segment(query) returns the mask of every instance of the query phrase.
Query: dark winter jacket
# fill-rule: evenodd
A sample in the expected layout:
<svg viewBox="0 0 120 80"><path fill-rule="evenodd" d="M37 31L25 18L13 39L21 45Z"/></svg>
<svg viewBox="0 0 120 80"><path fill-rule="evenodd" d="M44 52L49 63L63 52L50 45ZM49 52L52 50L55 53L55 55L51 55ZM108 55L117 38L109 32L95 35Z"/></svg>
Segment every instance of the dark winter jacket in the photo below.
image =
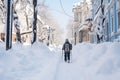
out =
<svg viewBox="0 0 120 80"><path fill-rule="evenodd" d="M68 43L70 42L65 42L62 48L62 51L63 49L66 53L66 44L70 45L69 46L69 51L68 51L69 53L71 49L72 51L72 44Z"/></svg>

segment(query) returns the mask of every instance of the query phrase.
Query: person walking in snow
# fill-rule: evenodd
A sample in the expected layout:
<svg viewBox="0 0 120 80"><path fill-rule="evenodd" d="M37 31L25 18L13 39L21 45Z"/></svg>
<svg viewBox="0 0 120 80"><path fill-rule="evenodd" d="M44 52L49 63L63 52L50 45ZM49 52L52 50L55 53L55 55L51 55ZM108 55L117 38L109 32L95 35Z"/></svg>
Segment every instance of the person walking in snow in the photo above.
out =
<svg viewBox="0 0 120 80"><path fill-rule="evenodd" d="M72 43L71 45L68 39L66 39L64 44L63 45L62 49L64 52L64 61L70 63L70 53L72 49Z"/></svg>

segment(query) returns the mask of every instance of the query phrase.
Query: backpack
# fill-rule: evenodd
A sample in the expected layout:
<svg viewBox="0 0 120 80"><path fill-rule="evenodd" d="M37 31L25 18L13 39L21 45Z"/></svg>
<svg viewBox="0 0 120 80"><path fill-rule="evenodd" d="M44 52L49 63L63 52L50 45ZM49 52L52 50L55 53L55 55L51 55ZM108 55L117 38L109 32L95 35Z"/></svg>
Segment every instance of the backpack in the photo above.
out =
<svg viewBox="0 0 120 80"><path fill-rule="evenodd" d="M67 42L65 45L65 52L69 52L70 50L70 46Z"/></svg>
<svg viewBox="0 0 120 80"><path fill-rule="evenodd" d="M70 44L70 50L72 50L72 44Z"/></svg>

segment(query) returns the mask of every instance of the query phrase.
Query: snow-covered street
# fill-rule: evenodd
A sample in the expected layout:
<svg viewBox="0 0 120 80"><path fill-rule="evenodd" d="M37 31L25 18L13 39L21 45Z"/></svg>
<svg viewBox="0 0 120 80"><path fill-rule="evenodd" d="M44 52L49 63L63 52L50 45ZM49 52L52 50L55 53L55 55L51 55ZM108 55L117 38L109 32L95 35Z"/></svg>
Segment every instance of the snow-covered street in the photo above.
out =
<svg viewBox="0 0 120 80"><path fill-rule="evenodd" d="M14 44L12 49L8 51L5 51L4 47L4 43L0 43L0 80L119 80L120 78L120 53L119 51L120 47L120 43L104 43L98 44L82 43L77 45L73 47L72 54L72 62L70 63L66 63L63 61L62 52L60 48L52 47L48 47L41 43L36 43L33 45L28 45Z"/></svg>
<svg viewBox="0 0 120 80"><path fill-rule="evenodd" d="M119 52L120 44L118 43L107 43L99 44L95 45L97 44L81 43L83 44L80 44L74 47L72 56L72 63L69 64L64 62L60 61L60 63L57 73L56 80L118 80L120 79L119 75L120 77L120 56Z"/></svg>
<svg viewBox="0 0 120 80"><path fill-rule="evenodd" d="M120 80L120 0L68 0L70 1L64 0L54 0L54 2L50 0L0 0L0 80Z"/></svg>

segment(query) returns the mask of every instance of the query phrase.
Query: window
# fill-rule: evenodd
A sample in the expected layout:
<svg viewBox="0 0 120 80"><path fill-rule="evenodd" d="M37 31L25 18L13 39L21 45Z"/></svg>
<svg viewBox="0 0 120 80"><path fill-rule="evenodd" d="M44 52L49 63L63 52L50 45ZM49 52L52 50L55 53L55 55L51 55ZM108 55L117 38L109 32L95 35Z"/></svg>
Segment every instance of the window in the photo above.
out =
<svg viewBox="0 0 120 80"><path fill-rule="evenodd" d="M118 29L120 29L120 12L118 12Z"/></svg>
<svg viewBox="0 0 120 80"><path fill-rule="evenodd" d="M79 31L79 42L82 42L83 40L83 31Z"/></svg>
<svg viewBox="0 0 120 80"><path fill-rule="evenodd" d="M120 0L119 1L119 8L120 6Z"/></svg>
<svg viewBox="0 0 120 80"><path fill-rule="evenodd" d="M114 29L113 20L113 18L112 16L111 23L111 30L113 33Z"/></svg>
<svg viewBox="0 0 120 80"><path fill-rule="evenodd" d="M108 27L108 22L106 20L106 32L105 30L106 34L106 39L108 42L109 38L109 34Z"/></svg>
<svg viewBox="0 0 120 80"><path fill-rule="evenodd" d="M120 10L119 9L119 2L117 0L116 5L116 11Z"/></svg>
<svg viewBox="0 0 120 80"><path fill-rule="evenodd" d="M112 5L110 12L111 16L111 32L114 32L114 21L113 14L114 16L113 12L114 14L114 9Z"/></svg>
<svg viewBox="0 0 120 80"><path fill-rule="evenodd" d="M74 21L77 22L78 22L78 13L75 13L74 16Z"/></svg>
<svg viewBox="0 0 120 80"><path fill-rule="evenodd" d="M82 13L80 12L78 16L79 16L79 21L81 24L82 20Z"/></svg>
<svg viewBox="0 0 120 80"><path fill-rule="evenodd" d="M105 30L106 28L105 33L107 36L108 32L108 23L106 19L105 26Z"/></svg>
<svg viewBox="0 0 120 80"><path fill-rule="evenodd" d="M116 4L117 11L118 10L120 9L120 1L117 1Z"/></svg>
<svg viewBox="0 0 120 80"><path fill-rule="evenodd" d="M103 3L106 4L108 3L107 0L104 0Z"/></svg>

